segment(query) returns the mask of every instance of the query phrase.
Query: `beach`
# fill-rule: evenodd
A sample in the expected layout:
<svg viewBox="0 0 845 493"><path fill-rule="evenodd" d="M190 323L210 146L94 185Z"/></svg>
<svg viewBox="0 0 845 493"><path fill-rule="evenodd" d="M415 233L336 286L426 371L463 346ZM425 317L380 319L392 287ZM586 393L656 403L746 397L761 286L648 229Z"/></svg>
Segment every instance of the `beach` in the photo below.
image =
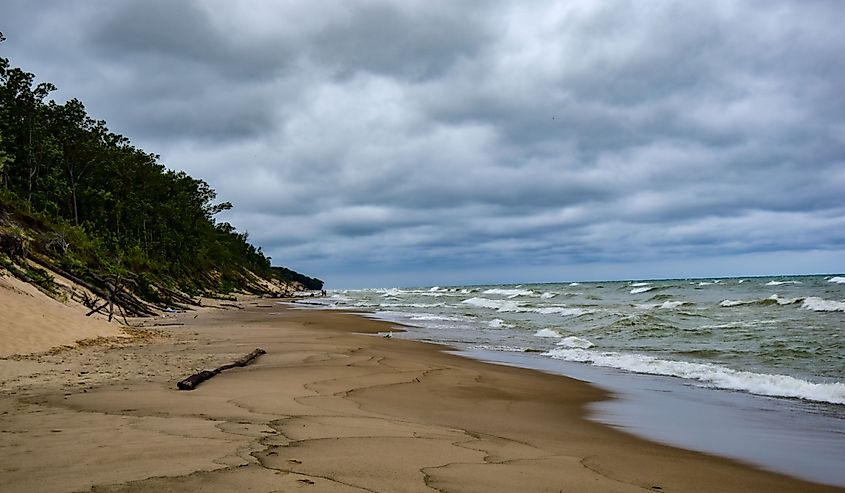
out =
<svg viewBox="0 0 845 493"><path fill-rule="evenodd" d="M489 364L444 352L444 346L378 336L396 326L347 313L294 309L266 300L243 301L240 309L210 308L137 321L136 338L108 339L79 347L0 360L2 391L0 395L0 483L5 491L535 491L842 491L754 468L730 460L653 443L585 419L585 404L612 397L604 391L576 380L526 369ZM248 367L227 370L191 392L176 390L176 382L197 370L226 364L260 346L268 352Z"/></svg>

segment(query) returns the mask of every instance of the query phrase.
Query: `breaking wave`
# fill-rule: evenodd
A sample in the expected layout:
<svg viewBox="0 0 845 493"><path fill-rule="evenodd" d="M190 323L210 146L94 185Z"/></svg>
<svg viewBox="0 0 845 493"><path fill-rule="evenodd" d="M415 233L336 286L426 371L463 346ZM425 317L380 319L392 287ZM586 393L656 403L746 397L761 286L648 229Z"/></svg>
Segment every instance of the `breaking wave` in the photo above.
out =
<svg viewBox="0 0 845 493"><path fill-rule="evenodd" d="M596 366L615 368L632 372L677 377L697 381L707 386L724 389L742 391L759 395L794 398L845 405L845 384L840 382L830 383L816 383L784 375L765 374L736 370L713 364L666 360L644 355L593 351L577 348L565 349L553 349L543 354L555 359L592 364Z"/></svg>
<svg viewBox="0 0 845 493"><path fill-rule="evenodd" d="M833 311L845 312L845 302L839 301L827 300L816 297L809 297L804 299L801 308L819 312L835 312Z"/></svg>
<svg viewBox="0 0 845 493"><path fill-rule="evenodd" d="M638 294L650 291L656 289L654 286L642 286L640 287L635 287L634 289L630 290L630 294ZM634 286L633 283L632 286Z"/></svg>
<svg viewBox="0 0 845 493"><path fill-rule="evenodd" d="M484 294L492 294L505 296L511 298L522 296L532 296L536 293L530 290L520 289L506 289L494 288L492 289L488 289L482 292Z"/></svg>
<svg viewBox="0 0 845 493"><path fill-rule="evenodd" d="M804 301L804 298L782 298L775 294L767 298L747 300L723 300L718 304L722 307L730 307L746 305L789 305L798 303Z"/></svg>
<svg viewBox="0 0 845 493"><path fill-rule="evenodd" d="M575 308L560 306L554 306L536 307L526 306L526 303L522 302L507 300L498 300L478 297L474 297L463 301L461 303L481 308L485 308L503 312L531 313L546 314L559 314L563 316L580 316L594 311L582 308Z"/></svg>

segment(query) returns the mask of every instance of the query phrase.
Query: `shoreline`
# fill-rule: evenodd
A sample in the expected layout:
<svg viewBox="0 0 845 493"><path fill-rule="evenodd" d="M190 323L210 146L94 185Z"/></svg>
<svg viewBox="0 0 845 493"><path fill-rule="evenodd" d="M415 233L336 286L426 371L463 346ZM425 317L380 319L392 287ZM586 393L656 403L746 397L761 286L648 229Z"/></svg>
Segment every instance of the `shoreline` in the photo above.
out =
<svg viewBox="0 0 845 493"><path fill-rule="evenodd" d="M448 353L452 348L423 342L370 336L396 326L352 313L297 309L264 302L242 302L244 310L185 312L174 318L185 325L165 327L171 337L120 348L77 348L50 356L38 355L21 359L33 370L28 381L0 394L0 423L4 438L0 453L0 480L13 491L153 491L162 489L228 491L253 487L257 492L309 487L316 491L530 491L844 491L836 487L810 483L724 459L643 440L587 419L587 405L609 397L609 393L583 382L543 372L488 363ZM175 382L196 370L227 362L259 346L269 352L252 365L221 374L190 393L175 391Z"/></svg>

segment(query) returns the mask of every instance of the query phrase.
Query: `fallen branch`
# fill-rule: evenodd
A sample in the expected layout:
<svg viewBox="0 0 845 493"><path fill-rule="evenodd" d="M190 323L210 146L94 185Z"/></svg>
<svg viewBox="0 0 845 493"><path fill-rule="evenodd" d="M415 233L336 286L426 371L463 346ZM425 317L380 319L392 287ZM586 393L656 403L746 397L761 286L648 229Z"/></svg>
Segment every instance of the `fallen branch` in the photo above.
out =
<svg viewBox="0 0 845 493"><path fill-rule="evenodd" d="M177 387L181 390L193 390L201 383L215 376L225 370L237 367L242 367L249 364L261 355L266 353L264 349L257 348L257 349L233 362L211 370L204 370L192 375L177 383Z"/></svg>

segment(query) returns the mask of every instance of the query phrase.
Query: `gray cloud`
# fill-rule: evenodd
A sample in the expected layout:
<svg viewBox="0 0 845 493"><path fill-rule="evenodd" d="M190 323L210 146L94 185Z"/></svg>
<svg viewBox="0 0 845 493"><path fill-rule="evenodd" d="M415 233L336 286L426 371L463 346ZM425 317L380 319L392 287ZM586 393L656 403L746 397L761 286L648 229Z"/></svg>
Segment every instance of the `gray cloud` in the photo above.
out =
<svg viewBox="0 0 845 493"><path fill-rule="evenodd" d="M58 2L38 6L15 0L2 6L3 55L62 88L57 97L81 97L92 113L171 165L205 179L237 207L227 217L280 262L342 284L414 284L455 282L798 272L814 269L843 271L845 166L845 67L839 62L845 37L838 23L845 11L839 2L555 2L397 2L369 1L290 4L231 2Z"/></svg>

